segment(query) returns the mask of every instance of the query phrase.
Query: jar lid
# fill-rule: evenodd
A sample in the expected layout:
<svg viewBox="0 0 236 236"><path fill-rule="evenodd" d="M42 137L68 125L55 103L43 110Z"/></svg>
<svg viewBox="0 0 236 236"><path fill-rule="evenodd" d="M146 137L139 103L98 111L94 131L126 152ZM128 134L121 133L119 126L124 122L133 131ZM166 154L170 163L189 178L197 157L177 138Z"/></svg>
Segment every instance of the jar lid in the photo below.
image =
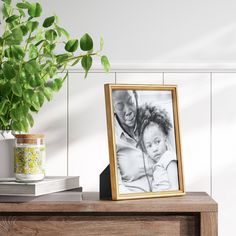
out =
<svg viewBox="0 0 236 236"><path fill-rule="evenodd" d="M17 138L30 139L34 139L41 138L42 139L46 136L43 134L17 134L13 135Z"/></svg>

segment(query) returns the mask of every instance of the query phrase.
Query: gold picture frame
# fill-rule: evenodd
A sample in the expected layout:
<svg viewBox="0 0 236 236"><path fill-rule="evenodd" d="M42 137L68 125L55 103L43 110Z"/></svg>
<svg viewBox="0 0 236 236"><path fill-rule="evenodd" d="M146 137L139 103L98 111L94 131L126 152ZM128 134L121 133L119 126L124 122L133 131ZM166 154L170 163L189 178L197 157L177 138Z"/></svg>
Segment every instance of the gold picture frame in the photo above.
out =
<svg viewBox="0 0 236 236"><path fill-rule="evenodd" d="M185 195L183 170L179 124L179 119L177 89L177 85L145 85L123 84L104 84L105 91L107 122L107 126L110 166L111 187L112 197L113 200L147 198Z"/></svg>

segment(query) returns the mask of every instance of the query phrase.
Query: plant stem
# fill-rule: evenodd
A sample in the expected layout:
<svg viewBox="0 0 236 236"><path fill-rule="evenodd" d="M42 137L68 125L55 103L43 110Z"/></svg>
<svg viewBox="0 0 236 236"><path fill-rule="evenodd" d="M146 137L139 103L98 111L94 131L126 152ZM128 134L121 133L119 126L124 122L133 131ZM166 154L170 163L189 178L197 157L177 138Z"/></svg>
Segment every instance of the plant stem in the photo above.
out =
<svg viewBox="0 0 236 236"><path fill-rule="evenodd" d="M30 31L28 38L26 41L27 41L24 49L26 55L28 44L29 44L28 40L29 40L32 34L32 31Z"/></svg>
<svg viewBox="0 0 236 236"><path fill-rule="evenodd" d="M83 54L78 56L66 59L64 62L69 62L69 61L81 58L87 55L94 56L92 55L97 55L97 52L95 53Z"/></svg>

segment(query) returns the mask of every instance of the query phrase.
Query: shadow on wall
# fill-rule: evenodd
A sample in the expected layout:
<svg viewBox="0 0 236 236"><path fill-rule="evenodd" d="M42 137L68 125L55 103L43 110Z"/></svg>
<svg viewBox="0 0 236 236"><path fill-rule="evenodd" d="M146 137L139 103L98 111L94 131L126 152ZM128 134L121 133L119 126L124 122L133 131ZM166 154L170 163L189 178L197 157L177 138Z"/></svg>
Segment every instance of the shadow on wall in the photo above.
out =
<svg viewBox="0 0 236 236"><path fill-rule="evenodd" d="M93 137L106 137L106 125L105 102L103 88L103 84L96 83L94 80L86 81L74 91L70 93L70 99L69 103L71 108L69 116L70 122L70 144L79 145L79 142L84 141L88 141ZM56 154L60 153L65 147L63 141L67 132L66 119L65 120L66 110L62 113L61 103L67 98L63 97L55 98L52 107L47 107L48 104L45 104L46 109L41 111L40 120L44 121L40 124L40 128L45 131L53 137L48 141L47 145L51 146L51 155L47 158L51 158ZM210 120L205 120L201 119L193 125L191 117L196 116L195 110L197 111L201 111L202 104L209 103L210 94L202 94L205 96L200 96L191 103L184 107L180 112L181 117L185 117L185 127L184 134L193 133L197 130L203 129L209 127L210 123ZM218 107L224 107L224 113L218 112L216 124L220 123L224 124L225 122L229 123L233 123L236 118L235 112L226 117L225 114L231 114L232 109L232 105L228 105L222 104L222 106L216 106L218 110ZM230 95L235 93L235 86L226 86L218 91L215 91L213 95L213 104L220 104L221 97L229 97ZM98 143L94 142L94 149L108 149L107 143L103 142L106 146L99 146ZM58 108L61 109L58 116L54 114ZM79 79L84 74L78 74ZM201 181L195 181L199 183L199 187ZM210 105L208 111L210 114ZM73 80L77 78L69 78ZM97 75L93 75L94 78ZM194 182L192 186L195 186ZM90 78L86 79L90 80ZM214 77L213 82L214 84Z"/></svg>
<svg viewBox="0 0 236 236"><path fill-rule="evenodd" d="M104 85L98 81L93 81L97 79L95 78L88 78L89 81L81 82L81 86L78 89L78 93L73 90L70 94L69 107L70 107L69 114L69 121L70 143L78 141L80 139L86 139L90 136L101 134L106 134L106 117L105 108ZM94 77L97 75L92 75Z"/></svg>
<svg viewBox="0 0 236 236"><path fill-rule="evenodd" d="M236 108L236 101L234 100L235 96L236 88L236 82L233 86L232 83L225 85L226 84L227 84L227 80L226 80L224 86L224 87L213 93L213 115L215 114L217 117L214 122L216 124L230 124L235 123L236 117L235 106ZM236 74L235 76L235 81L236 79ZM214 82L214 77L213 79L213 84Z"/></svg>
<svg viewBox="0 0 236 236"><path fill-rule="evenodd" d="M231 83L230 85L226 86L223 88L213 93L212 97L213 101L213 118L214 120L214 115L217 115L217 119L215 119L214 123L215 125L220 124L226 124L235 123L236 118L236 114L234 110L234 103L236 106L236 101L229 99L229 100L227 104L223 103L221 98L234 97L236 89L236 83L233 87ZM198 114L194 113L194 110L199 111L200 113L202 104L208 103L209 101L210 95L209 93L209 97L201 97L190 105L181 110L180 111L180 117L185 117L185 120L187 120L186 118L198 115L199 117L202 114ZM186 133L195 131L210 125L210 120L207 120L199 119L198 122L193 125L191 122L191 119L189 119L188 127L189 128L185 130ZM210 103L209 106L209 116L210 114L211 110ZM214 82L214 76L213 78L213 84ZM179 101L181 104L181 99L180 101ZM227 116L224 114L228 114Z"/></svg>
<svg viewBox="0 0 236 236"><path fill-rule="evenodd" d="M194 178L190 178L193 177L186 174L185 174L187 166L186 166L184 161L183 160L184 170L184 175L185 187L185 191L188 192L194 191L207 192L210 196L211 185L210 181L210 177L209 173L199 173L199 175ZM206 155L206 159L207 157L210 161L210 159L209 155L208 158ZM203 186L204 184L204 187L203 188L199 186ZM188 175L190 177L188 180ZM189 179L190 179L192 180L189 181ZM189 172L190 174L192 173L190 172ZM210 173L210 168L209 171ZM192 166L191 167L192 169Z"/></svg>
<svg viewBox="0 0 236 236"><path fill-rule="evenodd" d="M50 102L45 102L45 103L39 113L34 115L35 120L35 124L30 133L45 133L45 139L47 150L48 155L47 156L49 159L58 154L64 149L66 148L67 132L67 105L66 86L58 93L54 94L54 99Z"/></svg>
<svg viewBox="0 0 236 236"><path fill-rule="evenodd" d="M208 34L206 34L202 37L196 37L196 39L191 42L184 42L183 45L164 54L162 56L161 60L167 62L175 62L175 61L188 64L189 63L185 61L207 63L207 62L211 63L218 62L234 62L233 59L235 59L236 51L236 23L230 24L212 32ZM203 52L207 52L207 56L206 54L203 59ZM155 61L155 59L151 61ZM231 58L231 60L228 59Z"/></svg>

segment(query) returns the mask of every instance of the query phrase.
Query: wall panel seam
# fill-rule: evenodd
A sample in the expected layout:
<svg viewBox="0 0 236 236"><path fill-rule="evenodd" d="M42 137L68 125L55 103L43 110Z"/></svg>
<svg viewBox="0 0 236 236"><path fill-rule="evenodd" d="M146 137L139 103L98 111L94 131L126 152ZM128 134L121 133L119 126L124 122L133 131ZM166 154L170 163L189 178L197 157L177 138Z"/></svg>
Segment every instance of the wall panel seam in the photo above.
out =
<svg viewBox="0 0 236 236"><path fill-rule="evenodd" d="M67 144L67 156L66 171L68 177L69 175L69 76L68 74L67 81L67 110L66 127L67 131L66 133L67 137L66 138L67 142L66 146Z"/></svg>
<svg viewBox="0 0 236 236"><path fill-rule="evenodd" d="M212 198L212 186L213 182L212 184L213 179L212 172L212 161L213 163L212 154L212 121L213 123L212 116L212 100L213 96L212 91L212 84L213 74L211 71L210 76L210 195Z"/></svg>

